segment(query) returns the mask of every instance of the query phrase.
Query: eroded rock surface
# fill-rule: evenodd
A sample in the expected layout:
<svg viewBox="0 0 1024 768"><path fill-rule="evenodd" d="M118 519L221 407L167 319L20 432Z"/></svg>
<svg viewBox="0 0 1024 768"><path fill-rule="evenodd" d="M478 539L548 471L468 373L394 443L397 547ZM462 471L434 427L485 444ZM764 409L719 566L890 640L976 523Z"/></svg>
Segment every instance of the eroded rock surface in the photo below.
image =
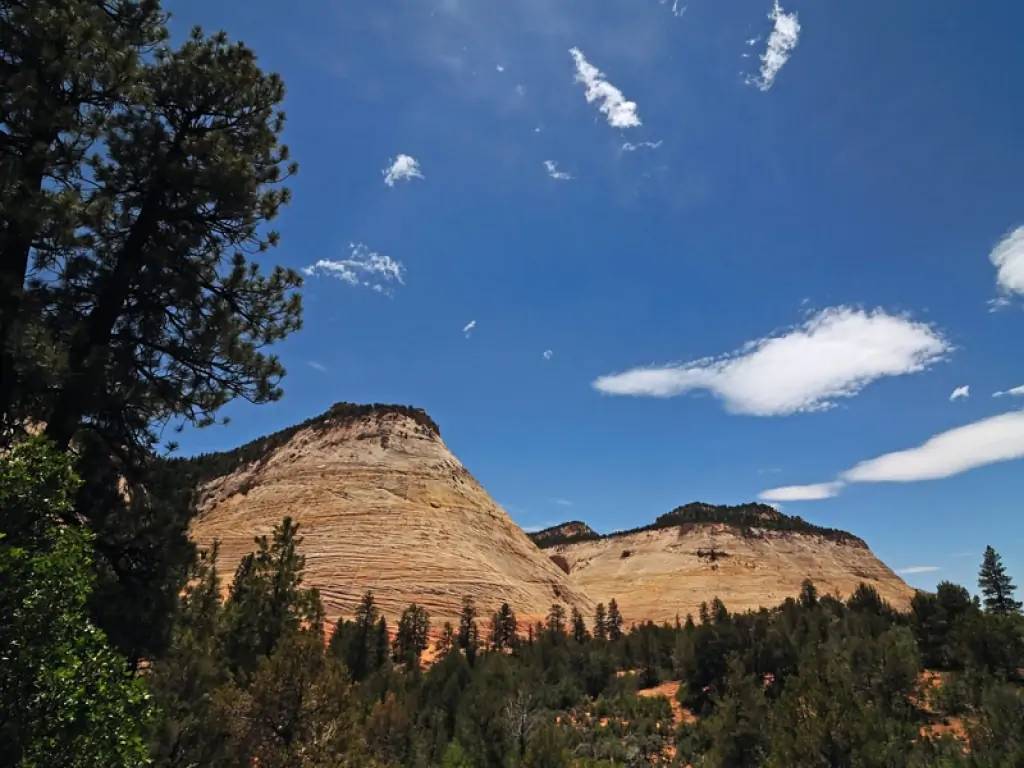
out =
<svg viewBox="0 0 1024 768"><path fill-rule="evenodd" d="M879 560L860 539L840 532L819 533L716 522L688 522L550 546L544 551L568 565L571 581L598 603L616 599L626 621L672 621L689 613L697 617L700 603L718 597L732 611L772 607L799 593L803 579L812 579L820 594L838 594L846 598L862 582L872 586L897 609L906 610L915 591Z"/></svg>
<svg viewBox="0 0 1024 768"><path fill-rule="evenodd" d="M505 600L523 620L541 618L555 602L589 612L593 604L547 556L530 541L446 447L434 422L422 411L403 407L337 405L323 416L231 452L205 457L196 462L204 474L230 470L221 476L203 479L198 514L191 535L201 546L220 540L220 571L228 578L243 555L253 549L253 536L269 534L285 515L299 521L306 561L306 584L320 588L330 621L341 614L350 618L362 594L369 589L391 624L411 601L427 607L436 631L442 621L456 621L464 594L472 596L484 621Z"/></svg>

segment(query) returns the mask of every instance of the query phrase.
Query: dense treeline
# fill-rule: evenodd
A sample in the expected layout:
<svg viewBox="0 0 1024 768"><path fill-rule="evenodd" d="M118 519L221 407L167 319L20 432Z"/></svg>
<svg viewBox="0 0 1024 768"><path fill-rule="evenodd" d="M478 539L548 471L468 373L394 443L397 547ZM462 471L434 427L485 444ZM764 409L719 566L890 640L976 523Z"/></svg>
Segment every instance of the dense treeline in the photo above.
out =
<svg viewBox="0 0 1024 768"><path fill-rule="evenodd" d="M240 563L226 601L220 603L214 555L201 561L182 603L171 654L154 665L151 683L157 707L167 713L156 741L157 765L606 766L622 765L793 766L1014 766L1024 759L1024 695L1024 621L996 552L987 550L980 583L988 601L984 607L962 588L945 582L934 595L919 593L909 614L896 613L870 587L862 586L845 601L817 593L812 583L776 609L734 615L717 599L672 625L625 626L615 600L586 617L555 603L544 621L524 628L506 603L488 614L466 598L458 624L440 627L424 667L431 622L424 608L411 604L391 629L368 591L354 615L326 631L317 593L301 587L303 563L296 526L286 519L270 539L257 539L257 551ZM666 698L637 696L637 690L679 680L678 703L688 715L680 724ZM959 739L940 735L940 723L959 723Z"/></svg>

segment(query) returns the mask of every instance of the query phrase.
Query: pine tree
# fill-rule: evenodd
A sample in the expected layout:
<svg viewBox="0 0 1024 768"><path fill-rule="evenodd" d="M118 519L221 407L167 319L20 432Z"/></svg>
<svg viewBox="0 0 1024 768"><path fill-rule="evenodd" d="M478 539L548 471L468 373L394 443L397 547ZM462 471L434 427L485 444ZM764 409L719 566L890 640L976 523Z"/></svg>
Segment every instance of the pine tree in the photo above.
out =
<svg viewBox="0 0 1024 768"><path fill-rule="evenodd" d="M151 658L167 647L172 609L194 552L187 535L189 503L182 476L169 476L155 452L164 426L209 425L232 398L264 403L279 398L283 366L266 348L301 326L300 275L283 267L264 272L255 254L276 244L278 236L266 227L290 197L282 183L294 170L281 139L283 86L278 77L262 72L249 48L197 32L176 48L167 45L166 17L156 0L62 0L58 3L3 1L0 7L3 130L0 233L0 443L6 445L29 425L45 425L45 434L60 448L74 443L82 485L67 523L85 526L95 534L96 590L90 606L93 617L130 659Z"/></svg>
<svg viewBox="0 0 1024 768"><path fill-rule="evenodd" d="M582 615L577 608L573 605L571 613L572 634L575 641L581 644L586 642L590 639L590 635L587 629L585 621Z"/></svg>
<svg viewBox="0 0 1024 768"><path fill-rule="evenodd" d="M623 620L616 601L614 598L610 600L608 607L607 626L608 639L612 641L618 641L623 635L622 627Z"/></svg>
<svg viewBox="0 0 1024 768"><path fill-rule="evenodd" d="M606 640L608 636L607 625L607 619L605 607L603 603L598 603L595 609L593 625L593 635L596 640L602 641Z"/></svg>
<svg viewBox="0 0 1024 768"><path fill-rule="evenodd" d="M466 595L463 599L459 620L458 634L457 639L459 648L466 652L470 647L473 633L476 624L476 618L477 614L474 602L471 596Z"/></svg>
<svg viewBox="0 0 1024 768"><path fill-rule="evenodd" d="M810 579L805 579L802 583L799 598L799 602L803 608L810 608L816 606L818 602L818 590Z"/></svg>
<svg viewBox="0 0 1024 768"><path fill-rule="evenodd" d="M216 566L218 553L216 543L210 552L201 553L191 572L189 581L180 599L168 651L152 664L147 680L161 716L153 733L152 750L156 765L209 765L215 762L223 734L222 725L211 711L212 694L228 681L229 675L224 660L220 583Z"/></svg>
<svg viewBox="0 0 1024 768"><path fill-rule="evenodd" d="M386 620L384 616L380 616L377 623L373 634L372 645L372 669L375 671L385 666L389 660L389 633Z"/></svg>
<svg viewBox="0 0 1024 768"><path fill-rule="evenodd" d="M322 640L314 633L303 631L294 634L282 641L271 657L263 660L249 685L242 689L231 686L219 690L214 697L214 717L224 725L226 759L212 764L238 766L333 768L337 766L367 766L375 763L366 752L363 734L361 704L350 684L342 666L324 653Z"/></svg>
<svg viewBox="0 0 1024 768"><path fill-rule="evenodd" d="M565 638L565 610L562 605L555 603L550 608L546 620L546 631L549 637L557 641Z"/></svg>
<svg viewBox="0 0 1024 768"><path fill-rule="evenodd" d="M1021 612L1022 603L1014 599L1015 586L1007 573L999 555L991 546L987 545L979 573L979 586L984 596L984 604L987 611L994 614L1004 615Z"/></svg>
<svg viewBox="0 0 1024 768"><path fill-rule="evenodd" d="M440 659L452 652L457 646L457 641L454 628L450 622L444 622L442 631L435 645L435 651Z"/></svg>
<svg viewBox="0 0 1024 768"><path fill-rule="evenodd" d="M347 640L344 660L353 679L360 682L376 667L375 660L376 653L378 614L372 591L368 590L364 595L355 614L352 630Z"/></svg>
<svg viewBox="0 0 1024 768"><path fill-rule="evenodd" d="M418 669L421 655L427 649L430 623L429 615L425 609L414 603L404 610L399 620L393 647L395 661L404 664L410 669Z"/></svg>
<svg viewBox="0 0 1024 768"><path fill-rule="evenodd" d="M305 625L316 624L320 615L319 598L315 592L301 587L305 560L298 550L303 538L298 535L299 525L287 517L274 529L271 537L261 536L256 538L257 551L246 556L240 562L225 605L223 629L227 662L232 671L251 675L261 658L270 656L280 639Z"/></svg>
<svg viewBox="0 0 1024 768"><path fill-rule="evenodd" d="M516 616L506 601L492 617L490 644L493 650L499 650L515 648L518 643L518 633Z"/></svg>
<svg viewBox="0 0 1024 768"><path fill-rule="evenodd" d="M4 214L0 223L0 430L11 428L11 408L20 383L33 377L34 360L32 319L25 304L26 278L41 247L56 250L73 242L76 220L85 193L82 187L83 169L111 114L123 105L141 80L143 54L167 37L164 14L155 0L65 0L60 3L26 3L4 0L0 17L3 72L3 135L4 177L0 189L0 209Z"/></svg>

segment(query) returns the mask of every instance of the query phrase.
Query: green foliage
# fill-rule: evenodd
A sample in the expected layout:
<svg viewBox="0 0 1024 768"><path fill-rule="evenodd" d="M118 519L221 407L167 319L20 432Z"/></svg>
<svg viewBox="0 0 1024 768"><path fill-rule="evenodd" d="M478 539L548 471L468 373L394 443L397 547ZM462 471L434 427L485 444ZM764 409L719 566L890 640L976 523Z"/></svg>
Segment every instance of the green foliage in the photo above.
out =
<svg viewBox="0 0 1024 768"><path fill-rule="evenodd" d="M257 537L256 551L242 559L225 602L221 603L215 548L198 561L180 600L168 653L154 663L149 678L163 716L153 734L152 755L160 768L189 768L200 765L215 768L248 768L255 764L277 768L326 768L371 766L376 762L367 752L362 706L342 661L324 648L323 611L317 591L302 587L304 563L297 525L286 517L270 537ZM366 618L370 637L377 641L376 612Z"/></svg>
<svg viewBox="0 0 1024 768"><path fill-rule="evenodd" d="M105 636L88 618L87 603L94 585L90 535L80 528L63 526L58 520L68 513L76 482L69 459L37 439L18 445L0 460L0 606L0 764L30 768L54 765L85 768L101 765L113 768L146 765L147 757L144 730L154 714L144 683L132 674L125 660L111 648ZM13 525L13 537L6 534L8 522Z"/></svg>
<svg viewBox="0 0 1024 768"><path fill-rule="evenodd" d="M82 486L67 520L94 532L97 584L91 604L92 615L133 663L166 649L168 619L194 553L186 538L191 490L153 456L161 433L167 423L205 425L234 397L261 403L278 398L283 367L266 348L300 326L299 275L281 267L264 273L253 256L276 243L278 236L265 228L289 197L282 184L294 170L281 143L283 85L277 76L262 72L249 48L197 31L176 48L168 45L164 14L157 0L68 0L57 3L0 2L0 63L3 67L4 172L0 187L0 440L5 445L38 424L60 449L74 444Z"/></svg>
<svg viewBox="0 0 1024 768"><path fill-rule="evenodd" d="M457 740L451 742L446 749L440 764L441 768L476 768L475 764L470 760L466 753Z"/></svg>
<svg viewBox="0 0 1024 768"><path fill-rule="evenodd" d="M243 558L236 571L222 617L226 661L232 673L244 676L253 672L262 659L270 656L281 639L302 627L317 626L322 622L319 597L315 592L301 587L305 558L297 551L302 540L298 533L299 525L285 517L281 524L275 527L271 537L261 536L255 539L257 550Z"/></svg>
<svg viewBox="0 0 1024 768"><path fill-rule="evenodd" d="M844 603L805 584L799 596L773 609L732 615L718 599L704 606L702 622L646 623L623 630L617 604L611 602L602 624L619 632L604 639L566 633L565 609L556 605L527 641L495 640L495 628L512 631L514 612L505 604L492 614L490 652L478 646L475 603L465 599L458 628L444 626L434 663L423 671L413 662L425 643L426 612L414 604L403 611L391 650L401 664L392 667L386 651L386 626L371 593L365 594L352 620L339 621L325 653L317 596L300 588L302 563L293 526L285 522L239 570L226 605L221 608L213 558L200 562L181 601L170 658L154 665L150 678L163 714L153 751L158 766L308 766L547 766L648 766L673 764L672 749L693 766L906 766L1002 766L1019 755L1020 688L1010 671L1024 662L1024 651L1010 639L1021 636L1021 617L984 614L953 585L942 587L933 604L920 598L911 617L896 613L871 588L860 588ZM259 584L280 584L281 604L266 598L251 602L252 618L234 627L275 627L276 641L250 653L256 664L230 664L235 602L244 590L273 595ZM917 688L923 647L941 648L949 642L969 670L950 677L942 688L927 697ZM920 708L925 700L936 711L968 721L970 757L952 740L921 735L935 715ZM678 678L680 703L700 717L677 728L667 699L637 695L637 687ZM927 621L936 606L944 612L945 622ZM574 631L583 616L572 616Z"/></svg>
<svg viewBox="0 0 1024 768"><path fill-rule="evenodd" d="M598 603L596 607L593 622L593 636L595 640L602 641L606 640L608 636L607 615L604 603Z"/></svg>
<svg viewBox="0 0 1024 768"><path fill-rule="evenodd" d="M389 661L387 624L376 607L372 591L366 591L358 608L353 621L338 621L329 643L329 653L335 658L343 661L355 681L362 681Z"/></svg>
<svg viewBox="0 0 1024 768"><path fill-rule="evenodd" d="M613 597L609 602L606 623L606 628L608 639L613 642L621 639L623 635L623 619L616 601Z"/></svg>
<svg viewBox="0 0 1024 768"><path fill-rule="evenodd" d="M515 648L519 643L517 620L514 612L506 601L492 617L489 642L492 650L501 651Z"/></svg>
<svg viewBox="0 0 1024 768"><path fill-rule="evenodd" d="M0 100L4 129L4 171L0 191L0 430L7 431L18 425L12 404L31 405L48 382L45 372L53 357L32 324L37 308L34 295L25 296L25 280L31 266L33 250L57 250L73 245L85 204L81 181L88 155L102 135L112 111L135 92L141 75L143 54L165 38L164 19L156 0L69 0L59 3L29 3L1 0L0 5L0 61L4 74Z"/></svg>
<svg viewBox="0 0 1024 768"><path fill-rule="evenodd" d="M1007 573L999 555L991 546L987 546L979 573L979 586L984 596L985 609L991 613L1004 615L1021 612L1022 603L1014 599L1015 586Z"/></svg>
<svg viewBox="0 0 1024 768"><path fill-rule="evenodd" d="M156 763L162 766L184 766L216 765L223 756L223 734L213 708L212 692L232 681L225 653L225 637L220 584L216 565L217 546L212 551L202 553L193 566L188 584L182 594L176 614L168 650L150 671L150 682L161 717L154 732L151 745Z"/></svg>
<svg viewBox="0 0 1024 768"><path fill-rule="evenodd" d="M343 667L324 653L322 637L318 632L305 630L291 633L283 639L271 655L263 658L248 685L244 687L226 686L214 692L213 713L224 725L227 736L228 765L246 766L257 765L267 768L359 768L368 764L352 691Z"/></svg>
<svg viewBox="0 0 1024 768"><path fill-rule="evenodd" d="M428 611L414 603L404 610L399 621L393 647L394 661L405 664L409 669L418 669L421 656L428 646L428 636L430 624Z"/></svg>

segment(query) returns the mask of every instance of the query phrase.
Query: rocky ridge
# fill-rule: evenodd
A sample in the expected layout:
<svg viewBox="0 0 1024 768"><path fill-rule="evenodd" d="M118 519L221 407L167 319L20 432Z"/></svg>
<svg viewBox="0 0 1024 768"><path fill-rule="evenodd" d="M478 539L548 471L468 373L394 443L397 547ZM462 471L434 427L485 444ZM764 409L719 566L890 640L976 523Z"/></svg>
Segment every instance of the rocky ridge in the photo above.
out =
<svg viewBox="0 0 1024 768"><path fill-rule="evenodd" d="M531 534L533 538L569 576L573 584L595 601L606 602L615 597L627 621L672 621L678 616L697 615L701 603L718 596L730 610L739 611L770 607L798 594L803 580L812 580L820 592L847 597L862 583L872 586L897 609L906 609L914 591L872 553L864 541L844 531L817 526L759 503L727 507L697 502L675 509L642 528L603 535L572 535L582 529L575 522L569 530L560 525Z"/></svg>

